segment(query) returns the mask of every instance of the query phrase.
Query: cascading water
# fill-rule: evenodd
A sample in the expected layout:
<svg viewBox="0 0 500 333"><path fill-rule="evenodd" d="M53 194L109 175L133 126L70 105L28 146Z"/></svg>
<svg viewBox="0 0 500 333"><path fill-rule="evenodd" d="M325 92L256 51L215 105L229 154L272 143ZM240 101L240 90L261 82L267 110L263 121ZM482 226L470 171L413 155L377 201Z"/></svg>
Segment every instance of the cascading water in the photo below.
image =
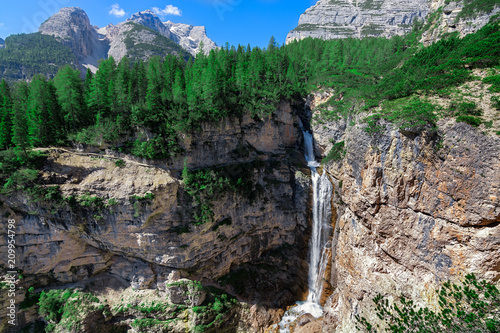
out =
<svg viewBox="0 0 500 333"><path fill-rule="evenodd" d="M303 314L309 313L317 318L321 316L323 311L320 302L323 286L323 280L328 258L325 251L331 232L331 198L333 187L325 172L320 176L316 169L320 164L315 160L312 134L306 130L303 130L305 149L305 158L311 171L313 194L313 228L309 245L309 262L308 285L309 292L306 302L297 302L297 305L286 312L279 324L280 333L284 333L289 332L288 325Z"/></svg>

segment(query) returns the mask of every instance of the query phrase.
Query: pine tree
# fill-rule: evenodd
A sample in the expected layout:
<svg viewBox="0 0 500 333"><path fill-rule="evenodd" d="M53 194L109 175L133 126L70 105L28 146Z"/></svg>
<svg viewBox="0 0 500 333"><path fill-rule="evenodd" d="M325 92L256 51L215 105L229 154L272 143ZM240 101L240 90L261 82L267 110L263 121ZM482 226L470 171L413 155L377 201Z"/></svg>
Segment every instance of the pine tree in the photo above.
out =
<svg viewBox="0 0 500 333"><path fill-rule="evenodd" d="M12 141L16 148L25 152L26 155L26 150L29 146L28 128L27 113L27 106L29 95L29 89L28 84L24 81L20 81L14 88L14 98L12 124Z"/></svg>
<svg viewBox="0 0 500 333"><path fill-rule="evenodd" d="M66 131L74 133L79 128L90 125L91 119L89 119L84 98L84 89L80 75L79 70L74 70L68 65L59 70L59 71L54 79L54 83L57 91L58 100L62 109Z"/></svg>
<svg viewBox="0 0 500 333"><path fill-rule="evenodd" d="M12 118L12 98L10 88L6 81L2 80L0 84L0 149L6 149L12 146Z"/></svg>
<svg viewBox="0 0 500 333"><path fill-rule="evenodd" d="M51 82L47 82L44 76L39 75L34 77L30 86L27 107L28 135L28 141L31 146L43 146L55 143L61 138L63 134L61 129L63 125L61 118L60 108L57 100L56 89Z"/></svg>

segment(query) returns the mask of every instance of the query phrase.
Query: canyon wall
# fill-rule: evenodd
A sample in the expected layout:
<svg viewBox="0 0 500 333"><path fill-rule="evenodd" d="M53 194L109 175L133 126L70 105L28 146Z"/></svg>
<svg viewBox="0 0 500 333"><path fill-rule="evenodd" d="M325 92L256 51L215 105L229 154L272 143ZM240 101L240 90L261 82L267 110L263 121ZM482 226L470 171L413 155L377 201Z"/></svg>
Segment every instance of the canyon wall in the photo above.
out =
<svg viewBox="0 0 500 333"><path fill-rule="evenodd" d="M200 281L207 285L225 289L247 304L276 309L292 304L304 295L307 288L307 246L309 230L307 215L310 195L310 180L301 154L302 138L297 117L289 103L282 102L275 113L263 119L252 118L247 115L240 118L225 119L218 124L203 124L199 131L180 139L185 153L167 162L147 163L110 151L99 154L55 148L46 150L48 157L40 174L44 186L59 186L63 198L79 198L79 203L55 198L36 200L21 192L1 198L0 214L16 221L17 267L24 277L18 283L18 302L23 301L27 288L61 287L87 287L98 282L101 289L135 290L165 292L165 281L174 282L183 277ZM193 173L200 168L214 168L247 180L250 186L239 191L221 191L210 201L214 221L203 224L193 223L193 199L185 190L181 175L184 162ZM21 310L19 317L22 323L32 322L37 315ZM264 327L278 318L265 317L258 326ZM6 236L8 224L2 224L0 231L2 238ZM4 242L0 247L1 253L7 253L7 246ZM92 198L100 198L102 204L94 203Z"/></svg>
<svg viewBox="0 0 500 333"><path fill-rule="evenodd" d="M323 332L356 332L356 315L365 316L371 324L380 324L372 299L379 294L394 300L402 295L422 306L437 307L436 289L447 280L458 282L468 273L474 273L479 278L494 282L500 281L500 138L451 119L439 121L437 133L402 131L387 123L383 122L381 132L369 134L364 131L363 115L337 121L313 124L317 154L327 155L334 142L345 141L345 156L342 161L328 163L325 168L336 184L334 202L338 215L333 243L332 273L330 279L334 292L326 302Z"/></svg>

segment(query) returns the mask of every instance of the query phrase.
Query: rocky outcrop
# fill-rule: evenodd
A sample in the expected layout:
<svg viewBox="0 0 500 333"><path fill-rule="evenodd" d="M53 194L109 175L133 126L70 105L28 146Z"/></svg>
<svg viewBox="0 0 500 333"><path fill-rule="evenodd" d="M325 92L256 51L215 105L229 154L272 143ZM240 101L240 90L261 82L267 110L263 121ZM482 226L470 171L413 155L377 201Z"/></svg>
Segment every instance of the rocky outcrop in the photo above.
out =
<svg viewBox="0 0 500 333"><path fill-rule="evenodd" d="M0 39L0 48L4 48L5 46L5 42L1 37Z"/></svg>
<svg viewBox="0 0 500 333"><path fill-rule="evenodd" d="M180 45L192 55L196 55L200 50L200 43L203 43L203 52L207 55L210 51L218 48L216 44L211 39L207 37L206 30L204 26L194 26L186 24L179 23L175 23L168 21L163 23L171 32L174 37L176 38L176 42Z"/></svg>
<svg viewBox="0 0 500 333"><path fill-rule="evenodd" d="M165 26L154 12L150 10L145 10L147 11L142 11L134 14L125 21L128 22L133 22L143 26L157 32L166 37L173 40L175 38L169 29Z"/></svg>
<svg viewBox="0 0 500 333"><path fill-rule="evenodd" d="M313 126L319 154L325 154L331 147L330 139L345 142L345 158L340 162L330 162L325 168L337 185L334 200L338 215L332 251L333 255L331 283L335 291L326 304L322 331L335 332L356 332L356 315L363 315L373 324L379 324L372 300L378 294L395 299L401 295L413 300L420 306L437 306L436 289L446 280L459 281L468 273L473 273L480 278L495 282L500 280L500 149L500 139L480 132L471 126L451 120L440 120L438 134L402 132L385 123L382 132L369 135L364 132L361 117Z"/></svg>
<svg viewBox="0 0 500 333"><path fill-rule="evenodd" d="M473 33L479 30L489 22L491 18L500 12L500 5L493 6L491 10L486 10L480 7L476 9L477 12L470 16L463 15L464 3L459 1L432 0L430 3L431 11L435 13L428 23L430 24L430 28L425 31L422 36L421 41L426 46L440 39L443 35L456 32L462 37L470 33Z"/></svg>
<svg viewBox="0 0 500 333"><path fill-rule="evenodd" d="M298 27L288 33L286 40L287 44L294 40L300 40L309 37L326 39L347 38L351 37L358 38L369 36L378 36L389 37L395 35L401 35L410 30L415 19L424 20L429 11L429 0L395 1L373 0L350 1L346 0L320 0L300 16Z"/></svg>
<svg viewBox="0 0 500 333"><path fill-rule="evenodd" d="M288 103L282 103L274 114L259 120L248 117L227 119L218 124L204 124L202 132L184 137L185 154L166 164L152 164L137 162L123 155L97 154L51 149L41 175L45 186L58 186L66 200L57 199L34 201L22 193L2 198L1 214L17 221L18 269L23 269L25 288L74 284L105 276L104 283L112 277L135 289L142 290L155 289L164 290L169 277L173 274L223 288L249 302L273 308L291 304L302 297L307 287L307 215L310 181L299 169L305 164L299 149L302 139L297 117ZM192 199L185 191L179 172L185 161L190 169L205 168L223 168L229 175L235 174L250 180L251 186L241 191L222 191L209 202L214 215L213 223L193 224ZM168 283L173 298L177 299L182 287L174 288ZM0 251L7 251L6 244L1 244ZM6 234L5 223L0 232ZM279 318L270 314L269 320ZM115 163L120 158L125 163ZM202 294L195 303L201 302Z"/></svg>
<svg viewBox="0 0 500 333"><path fill-rule="evenodd" d="M107 57L107 52L109 47L103 36L97 33L95 27L91 26L90 21L86 13L81 9L77 7L63 8L57 13L47 20L40 26L39 30L42 34L51 35L55 37L65 45L69 47L77 57L78 61L85 67L94 66L98 66L98 60Z"/></svg>

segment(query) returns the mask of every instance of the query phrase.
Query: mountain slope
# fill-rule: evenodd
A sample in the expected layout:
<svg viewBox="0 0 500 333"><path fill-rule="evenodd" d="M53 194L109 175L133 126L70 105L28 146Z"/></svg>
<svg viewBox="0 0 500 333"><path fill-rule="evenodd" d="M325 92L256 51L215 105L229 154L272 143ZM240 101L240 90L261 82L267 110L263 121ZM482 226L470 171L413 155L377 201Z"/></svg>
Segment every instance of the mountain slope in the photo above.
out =
<svg viewBox="0 0 500 333"><path fill-rule="evenodd" d="M152 56L163 56L167 54L180 55L188 59L189 53L179 45L170 39L155 31L142 25L132 22L134 21L129 21L119 27L120 32L111 42L108 56L113 58L119 60L126 56L134 61L139 60L146 60Z"/></svg>
<svg viewBox="0 0 500 333"><path fill-rule="evenodd" d="M49 76L53 76L57 73L58 69L66 64L76 65L77 61L70 48L58 42L56 38L38 33L30 34L12 35L7 38L5 44L7 47L0 49L0 77L9 80L29 79L34 75L42 73Z"/></svg>
<svg viewBox="0 0 500 333"><path fill-rule="evenodd" d="M1 38L0 39L0 48L3 48L4 46L5 41Z"/></svg>

